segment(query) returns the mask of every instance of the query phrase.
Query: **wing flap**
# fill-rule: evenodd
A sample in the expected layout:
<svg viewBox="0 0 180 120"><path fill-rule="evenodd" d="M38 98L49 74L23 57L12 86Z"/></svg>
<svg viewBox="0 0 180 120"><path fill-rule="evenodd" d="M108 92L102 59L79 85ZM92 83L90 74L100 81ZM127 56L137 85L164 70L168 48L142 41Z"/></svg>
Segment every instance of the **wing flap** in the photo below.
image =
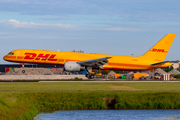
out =
<svg viewBox="0 0 180 120"><path fill-rule="evenodd" d="M78 64L86 66L91 66L101 68L104 67L102 66L108 63L108 59L113 58L111 57L106 57L104 58L95 59L84 61L79 61Z"/></svg>

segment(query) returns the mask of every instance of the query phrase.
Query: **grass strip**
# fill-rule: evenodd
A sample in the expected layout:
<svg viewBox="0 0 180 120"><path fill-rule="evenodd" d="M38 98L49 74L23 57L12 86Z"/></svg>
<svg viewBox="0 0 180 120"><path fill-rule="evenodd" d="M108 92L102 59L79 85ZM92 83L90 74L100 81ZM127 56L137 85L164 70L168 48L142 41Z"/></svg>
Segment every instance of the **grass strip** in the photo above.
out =
<svg viewBox="0 0 180 120"><path fill-rule="evenodd" d="M0 83L0 120L15 120L17 119L22 120L27 119L31 119L35 116L40 112L56 110L86 109L105 109L107 108L104 103L104 98L117 98L118 102L115 106L116 109L180 109L180 90L179 83L147 83L131 83Z"/></svg>

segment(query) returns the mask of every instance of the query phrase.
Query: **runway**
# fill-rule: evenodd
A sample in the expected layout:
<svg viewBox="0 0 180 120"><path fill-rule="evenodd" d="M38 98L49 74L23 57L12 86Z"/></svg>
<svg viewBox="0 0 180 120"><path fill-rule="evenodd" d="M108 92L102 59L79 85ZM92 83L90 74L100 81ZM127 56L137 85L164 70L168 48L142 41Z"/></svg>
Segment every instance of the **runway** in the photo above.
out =
<svg viewBox="0 0 180 120"><path fill-rule="evenodd" d="M37 81L40 82L61 82L74 83L80 82L81 83L141 83L141 82L146 83L153 82L151 83L156 83L169 82L173 82L171 83L176 82L180 82L180 81Z"/></svg>
<svg viewBox="0 0 180 120"><path fill-rule="evenodd" d="M41 80L0 80L0 83L5 82L40 82L41 83L46 82L53 83L57 82L66 83L162 83L166 82L173 83L179 83L180 81L180 80L172 81L149 81L151 80L147 81L149 80L145 81L113 81L99 80L91 80L87 81L89 80L79 81L63 81L57 80L57 81L43 80L45 81Z"/></svg>

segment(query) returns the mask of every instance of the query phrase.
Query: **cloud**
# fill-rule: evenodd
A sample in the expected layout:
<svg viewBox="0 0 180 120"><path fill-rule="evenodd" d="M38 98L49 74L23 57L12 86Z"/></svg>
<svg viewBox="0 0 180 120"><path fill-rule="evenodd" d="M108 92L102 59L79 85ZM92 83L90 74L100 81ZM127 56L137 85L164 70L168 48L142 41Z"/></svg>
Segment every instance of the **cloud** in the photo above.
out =
<svg viewBox="0 0 180 120"><path fill-rule="evenodd" d="M36 24L32 22L29 23L25 22L20 22L16 20L12 19L8 20L10 21L4 22L15 27L20 28L33 28L40 25L45 25L43 24Z"/></svg>
<svg viewBox="0 0 180 120"><path fill-rule="evenodd" d="M106 28L103 30L114 31L140 31L140 29L130 28L116 27L112 28Z"/></svg>
<svg viewBox="0 0 180 120"><path fill-rule="evenodd" d="M31 23L25 22L21 22L14 19L11 19L7 21L0 21L0 26L5 26L7 28L8 26L16 28L20 28L33 29L56 29L71 30L99 30L114 31L138 31L140 30L135 28L121 27L110 27L100 26L102 27L96 26L93 27L89 26L75 26L68 24L59 24L61 23L53 24L41 24L30 22Z"/></svg>
<svg viewBox="0 0 180 120"><path fill-rule="evenodd" d="M51 28L55 28L70 29L75 29L76 27L77 26L73 26L69 24L59 24L61 23L53 24L46 24L42 23L44 24L39 24L31 22L30 23L26 22L20 22L14 19L11 19L7 21L0 21L0 25L1 24L12 26L16 28L45 28L46 27Z"/></svg>
<svg viewBox="0 0 180 120"><path fill-rule="evenodd" d="M120 0L114 0L113 2L110 0L63 0L11 0L0 0L0 11L7 12L17 12L23 15L53 15L58 16L67 15L95 15L99 16L100 15L117 16L121 18L125 21L136 21L140 22L145 21L159 21L157 20L165 21L163 20L172 21L179 21L180 12L177 11L180 11L180 10L179 6L180 2L179 0L174 0L173 2L169 0L160 1L156 0L147 1L143 0L130 0L126 1Z"/></svg>

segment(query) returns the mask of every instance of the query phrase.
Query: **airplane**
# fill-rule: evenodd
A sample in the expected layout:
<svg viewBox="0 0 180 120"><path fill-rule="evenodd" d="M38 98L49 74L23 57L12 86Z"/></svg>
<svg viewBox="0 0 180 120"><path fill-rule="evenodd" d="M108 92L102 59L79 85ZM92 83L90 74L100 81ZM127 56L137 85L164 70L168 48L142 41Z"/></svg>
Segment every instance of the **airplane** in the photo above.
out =
<svg viewBox="0 0 180 120"><path fill-rule="evenodd" d="M82 71L87 70L87 72L86 77L90 79L94 79L94 74L92 74L92 69L103 69L114 70L133 71L146 70L160 68L167 67L172 65L171 61L164 61L165 58L167 54L176 35L177 34L173 34L169 33L167 35L163 37L160 41L147 51L144 55L136 57L134 56L130 56L110 55L102 54L86 53L72 52L56 51L42 50L26 49L22 49L14 50L10 52L2 58L6 61L21 63L45 64L58 65L62 65L64 66L64 70L69 72L78 71Z"/></svg>

